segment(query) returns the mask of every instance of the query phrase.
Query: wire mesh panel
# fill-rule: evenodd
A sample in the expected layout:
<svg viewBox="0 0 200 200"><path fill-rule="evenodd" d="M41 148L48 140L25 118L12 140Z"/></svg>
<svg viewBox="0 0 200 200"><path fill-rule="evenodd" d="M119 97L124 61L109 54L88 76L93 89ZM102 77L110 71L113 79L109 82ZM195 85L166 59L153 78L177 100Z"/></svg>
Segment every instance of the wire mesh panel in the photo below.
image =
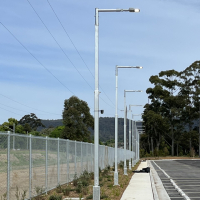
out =
<svg viewBox="0 0 200 200"><path fill-rule="evenodd" d="M104 160L105 150L103 146L101 145L99 145L99 168L102 169L104 168Z"/></svg>
<svg viewBox="0 0 200 200"><path fill-rule="evenodd" d="M89 168L88 172L93 172L93 158L94 160L93 155L94 157L93 152L94 152L93 149L93 144L89 143L91 144L88 144L89 158Z"/></svg>
<svg viewBox="0 0 200 200"><path fill-rule="evenodd" d="M86 146L87 148L87 143L82 143L82 159L83 167L83 171L86 170L87 170L87 150Z"/></svg>
<svg viewBox="0 0 200 200"><path fill-rule="evenodd" d="M29 195L29 150L27 150L27 140L28 136L22 136L14 134L10 136L10 149L9 154L10 152L10 161L9 159L10 167L10 189L9 187L10 193L10 199L15 199L17 194L24 194L27 198Z"/></svg>
<svg viewBox="0 0 200 200"><path fill-rule="evenodd" d="M5 135L0 135L0 181L1 179L0 184L0 197L3 197L4 194L6 197L7 185L7 162L8 164L7 157L7 146L8 138L7 140L7 135L5 132Z"/></svg>
<svg viewBox="0 0 200 200"><path fill-rule="evenodd" d="M114 164L114 155L115 151L114 153L114 148L110 147L107 148L109 148L108 151L108 161L107 165L113 166Z"/></svg>
<svg viewBox="0 0 200 200"><path fill-rule="evenodd" d="M45 177L46 179L45 172L45 164L46 164L45 160L46 156L45 155L46 151L46 147L45 138L37 137L32 137L31 142L32 142L31 147L32 147L31 152L31 159L32 166L31 164L32 172L32 177L31 175L32 183L32 196L36 196L40 194L45 191Z"/></svg>
<svg viewBox="0 0 200 200"><path fill-rule="evenodd" d="M76 142L76 162L77 176L80 176L82 174L83 170L81 164L81 142Z"/></svg>
<svg viewBox="0 0 200 200"><path fill-rule="evenodd" d="M67 140L44 137L37 137L29 135L4 133L0 132L0 197L4 199L10 200L18 198L18 199L22 199L22 194L25 194L24 198L29 198L36 196L45 191L51 190L60 184L64 184L72 181L75 175L80 176L83 171L94 172L94 144ZM114 162L114 148L103 146L105 145L99 145L99 166L102 170L108 165L112 166ZM118 163L124 159L124 153L126 153L127 160L133 156L133 152L128 150L124 152L124 149L118 149Z"/></svg>
<svg viewBox="0 0 200 200"><path fill-rule="evenodd" d="M69 147L69 150L68 154L69 154L68 156L69 160L68 158L69 166L69 182L71 182L73 180L76 173L75 162L75 143L74 141L70 141L70 139L68 143Z"/></svg>
<svg viewBox="0 0 200 200"><path fill-rule="evenodd" d="M60 158L59 161L60 165L59 163L60 167L59 171L60 177L60 182L59 184L61 185L66 183L67 181L67 144L66 140L60 140L59 143L59 154Z"/></svg>
<svg viewBox="0 0 200 200"><path fill-rule="evenodd" d="M57 184L58 186L58 173L57 175L58 169L57 165L58 163L58 140L56 139L48 139L48 173L47 171L48 175L48 189L51 189L56 187Z"/></svg>

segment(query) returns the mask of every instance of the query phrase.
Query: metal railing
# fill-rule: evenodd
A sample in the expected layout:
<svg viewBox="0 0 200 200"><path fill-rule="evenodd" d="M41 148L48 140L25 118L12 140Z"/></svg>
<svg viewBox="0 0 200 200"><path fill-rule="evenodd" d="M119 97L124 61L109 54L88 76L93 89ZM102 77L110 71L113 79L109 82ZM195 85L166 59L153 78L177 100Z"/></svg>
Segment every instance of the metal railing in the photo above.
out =
<svg viewBox="0 0 200 200"><path fill-rule="evenodd" d="M94 172L94 144L82 142L67 140L56 138L40 137L29 135L19 134L15 134L8 132L1 132L0 135L0 197L8 200L12 200L16 199L16 192L23 194L25 191L26 195L26 199L30 199L40 193L48 191L60 185L71 182L74 178L75 175L80 176L83 171ZM114 148L101 145L99 145L99 168L104 169L107 165L113 166L114 162ZM124 150L118 148L118 163L124 159ZM133 151L126 150L126 155L128 159L133 157Z"/></svg>

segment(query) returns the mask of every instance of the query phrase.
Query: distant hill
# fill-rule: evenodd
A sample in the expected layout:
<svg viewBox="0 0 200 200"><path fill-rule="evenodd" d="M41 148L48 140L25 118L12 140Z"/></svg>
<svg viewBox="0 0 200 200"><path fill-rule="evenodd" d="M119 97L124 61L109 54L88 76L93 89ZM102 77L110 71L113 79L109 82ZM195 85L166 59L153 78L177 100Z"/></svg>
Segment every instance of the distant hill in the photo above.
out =
<svg viewBox="0 0 200 200"><path fill-rule="evenodd" d="M107 141L115 138L115 118L111 117L100 117L99 120L99 138L102 142L106 142ZM61 126L63 125L63 121L62 119L59 119L55 120L41 120L45 127L46 128ZM124 119L122 118L118 118L118 140L122 142L124 138ZM129 127L129 123L127 120L127 138L129 133L129 131L128 133ZM90 129L91 135L92 136L94 136L94 130ZM40 131L45 128L39 126L37 130ZM140 126L143 124L141 122L137 122L137 125Z"/></svg>
<svg viewBox="0 0 200 200"><path fill-rule="evenodd" d="M46 125L44 126L46 127L39 127L38 126L37 131L40 131L45 128L49 128L54 127L54 128L58 126L63 126L63 120L62 119L59 119L55 120L41 120L42 124Z"/></svg>

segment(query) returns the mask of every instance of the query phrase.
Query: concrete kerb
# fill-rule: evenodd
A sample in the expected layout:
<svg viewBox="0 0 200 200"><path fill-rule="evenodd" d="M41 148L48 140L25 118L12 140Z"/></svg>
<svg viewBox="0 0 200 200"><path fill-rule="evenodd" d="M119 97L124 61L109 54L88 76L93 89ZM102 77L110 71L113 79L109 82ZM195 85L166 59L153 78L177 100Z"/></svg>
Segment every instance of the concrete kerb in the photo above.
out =
<svg viewBox="0 0 200 200"><path fill-rule="evenodd" d="M150 176L152 191L154 200L159 200L156 188L152 173L152 166L150 162L151 161L147 161L147 166L150 167L151 171L150 169Z"/></svg>
<svg viewBox="0 0 200 200"><path fill-rule="evenodd" d="M157 192L152 194L155 194L154 198L155 198L154 200L166 200L170 200L170 198L165 189L163 185L161 180L156 171L151 163L151 161L148 161L149 164L151 169L152 175L153 180L152 181L153 183L151 184L154 184L156 191ZM156 197L156 194L158 196ZM159 198L157 199L156 198L157 198Z"/></svg>

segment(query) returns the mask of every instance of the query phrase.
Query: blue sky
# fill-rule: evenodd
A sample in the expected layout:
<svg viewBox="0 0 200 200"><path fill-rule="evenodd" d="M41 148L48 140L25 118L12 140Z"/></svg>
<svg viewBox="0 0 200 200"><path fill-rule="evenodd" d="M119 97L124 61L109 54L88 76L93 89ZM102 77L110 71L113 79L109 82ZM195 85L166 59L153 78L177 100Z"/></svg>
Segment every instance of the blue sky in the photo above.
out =
<svg viewBox="0 0 200 200"><path fill-rule="evenodd" d="M122 65L143 66L143 69L119 69L118 112L119 117L123 117L124 95L124 90L142 90L142 93L127 93L127 105L145 105L148 101L146 89L151 86L148 79L152 75L156 75L161 71L173 69L180 71L186 68L193 62L200 59L199 53L200 45L200 15L199 10L200 4L198 0L125 0L121 1L117 0L102 1L90 0L81 1L55 0L23 0L19 1L9 0L5 1L0 0L0 94L0 124L6 121L11 117L19 119L32 112L42 119L62 119L64 100L74 95L87 102L93 115L94 107L94 22L95 8L109 9L134 7L140 9L141 13L99 13L99 66L100 100L100 109L104 110L102 117L115 117L115 65ZM132 107L132 114L139 114L143 112L143 107ZM57 20L54 11L62 24ZM141 116L134 116L139 120Z"/></svg>

